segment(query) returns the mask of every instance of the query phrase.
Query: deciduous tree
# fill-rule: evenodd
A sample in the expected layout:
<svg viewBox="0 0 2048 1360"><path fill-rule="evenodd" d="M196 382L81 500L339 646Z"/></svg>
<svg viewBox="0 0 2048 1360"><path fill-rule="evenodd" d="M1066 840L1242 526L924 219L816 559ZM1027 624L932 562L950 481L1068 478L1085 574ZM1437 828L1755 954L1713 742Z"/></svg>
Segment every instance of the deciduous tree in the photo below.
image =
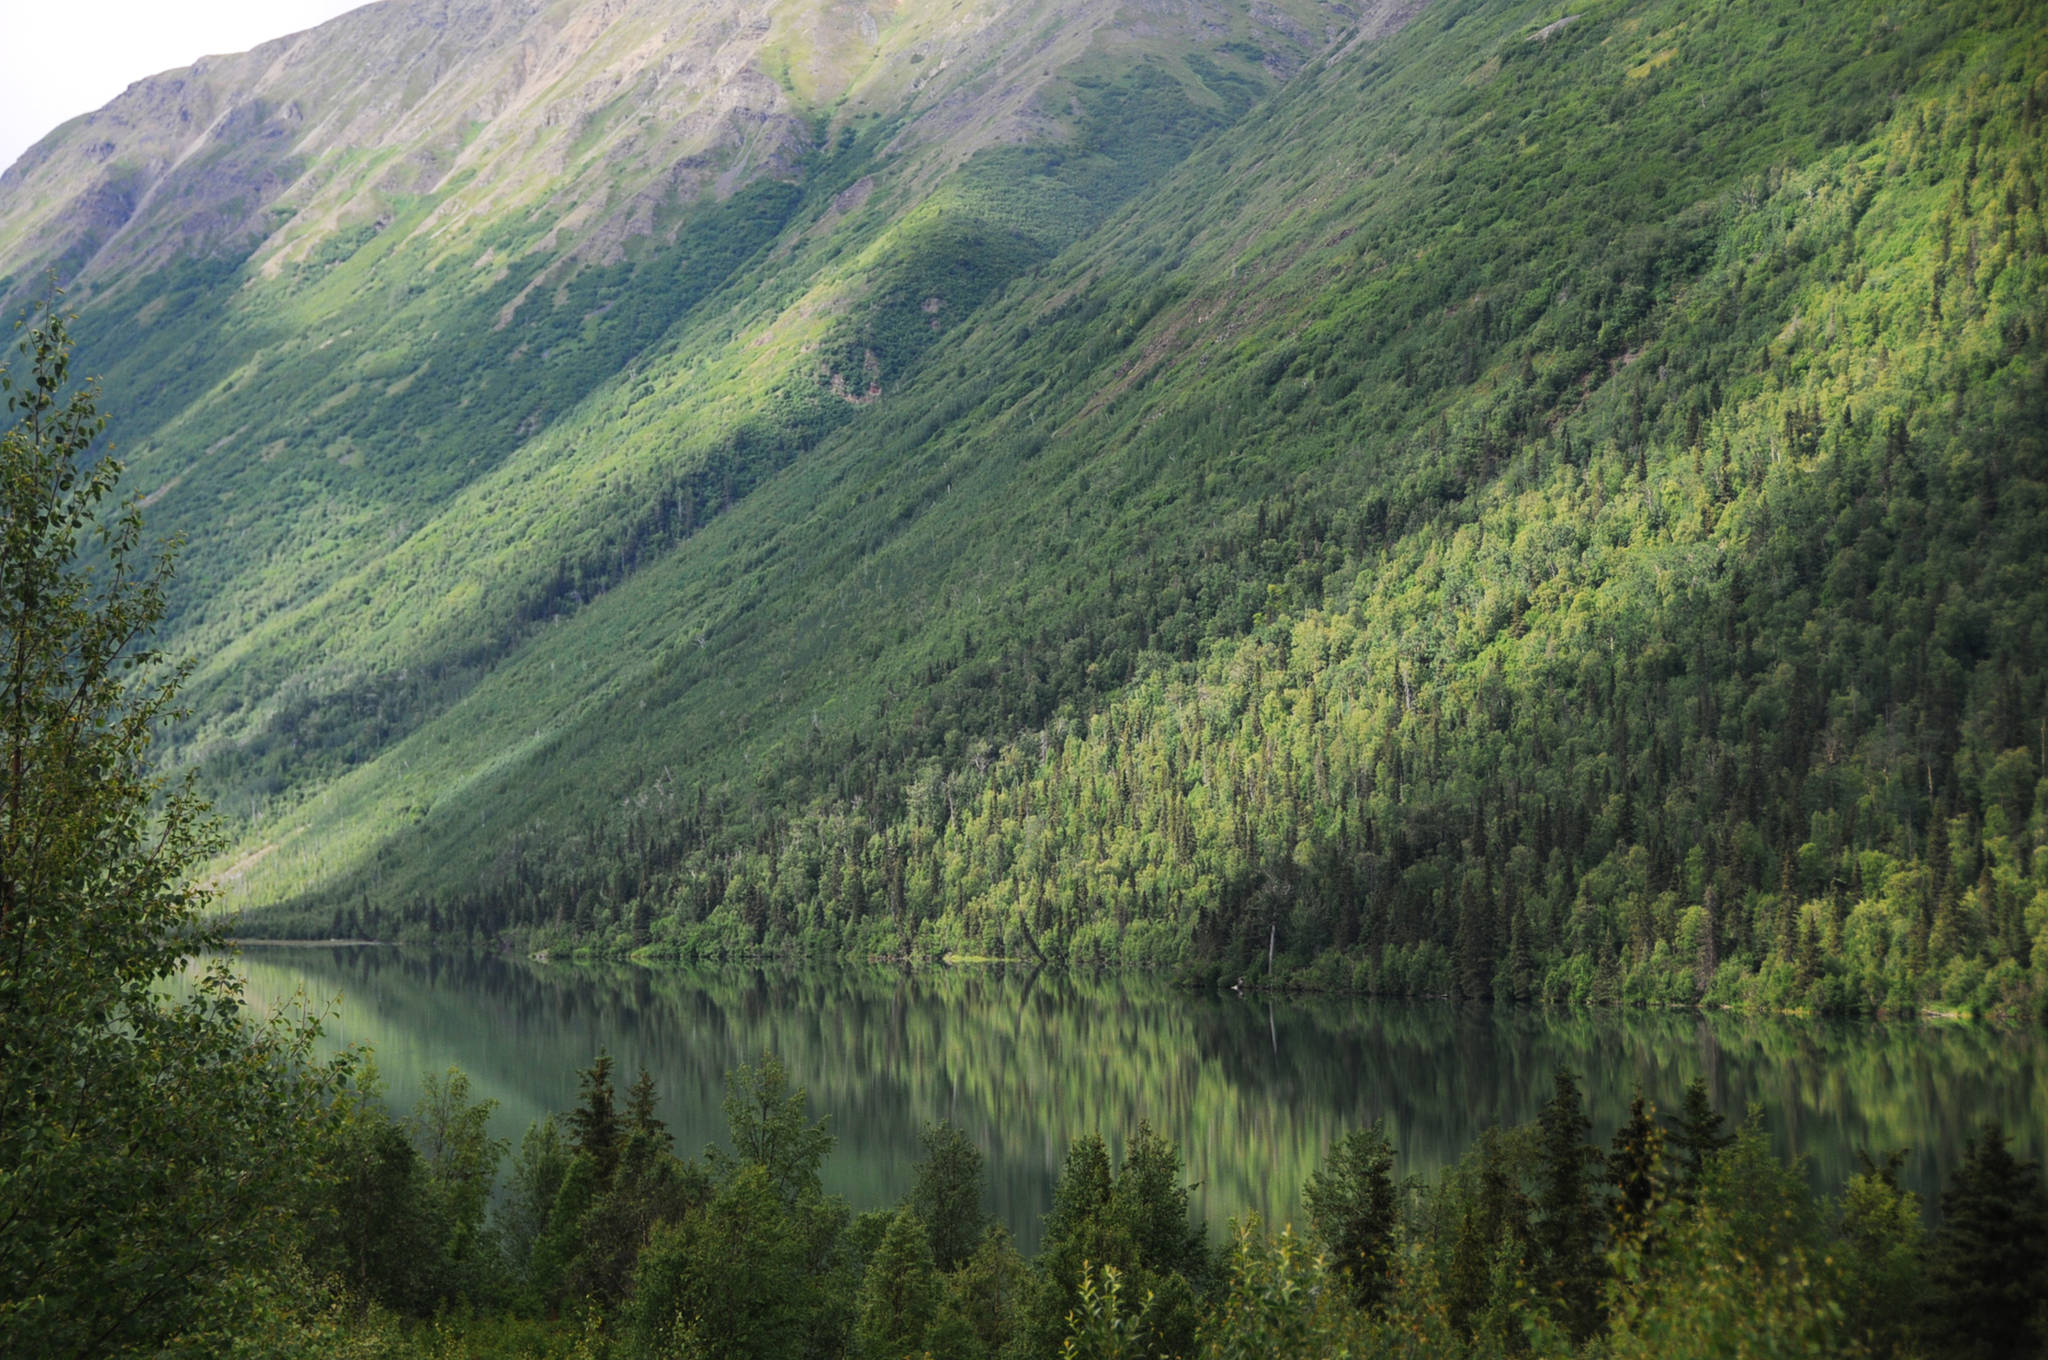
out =
<svg viewBox="0 0 2048 1360"><path fill-rule="evenodd" d="M149 648L164 611L170 549L146 549L137 502L114 503L121 464L91 450L104 428L91 385L73 382L66 319L46 305L23 325L14 360L0 367L9 425L0 435L0 1354L49 1357L156 1352L177 1338L219 1326L234 1284L290 1255L317 1125L340 1070L313 1060L313 1022L247 1023L238 980L220 961L194 966L195 953L221 944L202 918L208 895L194 874L220 842L190 786L167 787L151 766L151 742L172 713L180 671Z"/></svg>

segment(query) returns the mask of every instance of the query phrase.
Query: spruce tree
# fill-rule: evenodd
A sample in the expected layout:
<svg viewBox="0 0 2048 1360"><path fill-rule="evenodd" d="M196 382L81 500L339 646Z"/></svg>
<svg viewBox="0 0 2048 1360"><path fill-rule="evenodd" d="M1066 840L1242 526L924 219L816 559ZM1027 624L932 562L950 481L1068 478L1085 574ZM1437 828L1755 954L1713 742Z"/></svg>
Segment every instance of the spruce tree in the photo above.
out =
<svg viewBox="0 0 2048 1360"><path fill-rule="evenodd" d="M1142 1120L1127 1142L1105 1212L1115 1239L1127 1246L1128 1255L1120 1260L1113 1255L1104 1257L1125 1271L1138 1296L1154 1295L1145 1315L1152 1342L1164 1353L1180 1353L1192 1347L1197 1316L1194 1297L1206 1285L1210 1261L1204 1227L1190 1214L1190 1196L1178 1147Z"/></svg>
<svg viewBox="0 0 2048 1360"><path fill-rule="evenodd" d="M1703 997L1711 986L1719 966L1718 932L1720 928L1716 891L1709 885L1703 895L1703 917L1694 968L1695 993Z"/></svg>
<svg viewBox="0 0 2048 1360"><path fill-rule="evenodd" d="M1491 998L1495 968L1495 947L1489 904L1469 879L1462 889L1459 922L1454 944L1456 965L1456 986L1459 997L1474 1000Z"/></svg>
<svg viewBox="0 0 2048 1360"><path fill-rule="evenodd" d="M1541 1250L1545 1287L1559 1305L1561 1316L1574 1339L1584 1341L1596 1331L1601 1320L1603 1209L1595 1188L1595 1173L1602 1159L1598 1148L1589 1142L1591 1123L1586 1114L1574 1074L1561 1066L1554 1075L1554 1095L1540 1116L1538 1219L1535 1237Z"/></svg>
<svg viewBox="0 0 2048 1360"><path fill-rule="evenodd" d="M892 1219L863 1276L854 1331L855 1353L870 1360L894 1360L922 1349L925 1336L938 1311L943 1294L934 1263L927 1227L907 1204Z"/></svg>
<svg viewBox="0 0 2048 1360"><path fill-rule="evenodd" d="M1182 1180L1179 1150L1142 1121L1128 1142L1122 1164L1112 1172L1106 1144L1099 1134L1086 1135L1071 1147L1054 1198L1020 1330L1020 1343L1033 1355L1057 1353L1085 1281L1107 1266L1119 1273L1134 1299L1154 1295L1143 1324L1148 1351L1182 1352L1192 1346L1196 1318L1195 1297L1207 1281L1209 1260L1204 1230L1189 1214L1189 1188Z"/></svg>
<svg viewBox="0 0 2048 1360"><path fill-rule="evenodd" d="M1687 1087L1680 1115L1667 1138L1677 1164L1677 1195L1683 1202L1692 1203L1698 1195L1709 1157L1734 1144L1734 1135L1727 1130L1724 1118L1713 1108L1704 1078L1697 1078Z"/></svg>
<svg viewBox="0 0 2048 1360"><path fill-rule="evenodd" d="M1654 1107L1647 1104L1639 1090L1632 1100L1626 1121L1616 1133L1608 1159L1610 1181L1617 1193L1612 1205L1612 1231L1615 1242L1632 1242L1647 1249L1655 1213L1664 1198L1665 1180L1663 1150L1665 1135L1655 1122Z"/></svg>
<svg viewBox="0 0 2048 1360"><path fill-rule="evenodd" d="M657 1102L655 1083L647 1069L642 1067L627 1096L625 1119L628 1130L648 1141L650 1145L666 1151L673 1145L665 1123L655 1113Z"/></svg>
<svg viewBox="0 0 2048 1360"><path fill-rule="evenodd" d="M1078 1138L1069 1148L1044 1225L1043 1247L1035 1260L1021 1314L1017 1343L1026 1355L1054 1355L1066 1333L1066 1320L1077 1304L1085 1272L1110 1260L1128 1259L1128 1243L1118 1242L1107 1220L1113 1177L1107 1144L1098 1132Z"/></svg>
<svg viewBox="0 0 2048 1360"><path fill-rule="evenodd" d="M1394 1152L1380 1119L1367 1128L1351 1132L1332 1145L1325 1166L1310 1174L1303 1193L1304 1205L1316 1236L1350 1284L1357 1302L1371 1309L1385 1300L1398 1217L1392 1174Z"/></svg>
<svg viewBox="0 0 2048 1360"><path fill-rule="evenodd" d="M1112 1181L1111 1168L1107 1145L1099 1133L1084 1135L1070 1147L1055 1189L1052 1207L1043 1227L1047 1249L1078 1236L1108 1202Z"/></svg>
<svg viewBox="0 0 2048 1360"><path fill-rule="evenodd" d="M1508 952L1508 971L1510 995L1516 1002L1526 1002L1531 998L1535 973L1534 962L1529 940L1529 929L1524 912L1517 906L1511 916L1511 928Z"/></svg>
<svg viewBox="0 0 2048 1360"><path fill-rule="evenodd" d="M614 1061L602 1050L591 1065L580 1075L581 1093L579 1106L568 1115L568 1123L576 1149L592 1158L600 1185L609 1185L616 1168L620 1141L620 1128L611 1076Z"/></svg>
<svg viewBox="0 0 2048 1360"><path fill-rule="evenodd" d="M1474 1321L1485 1309L1490 1300L1492 1283L1490 1261L1494 1244L1477 1205L1467 1203L1459 1213L1444 1287L1447 1314L1461 1335L1471 1336Z"/></svg>
<svg viewBox="0 0 2048 1360"><path fill-rule="evenodd" d="M982 1206L983 1153L964 1132L948 1121L926 1127L921 1136L925 1157L918 1165L910 1203L931 1236L931 1253L939 1271L953 1271L973 1252L986 1224Z"/></svg>
<svg viewBox="0 0 2048 1360"><path fill-rule="evenodd" d="M2043 1345L2043 1306L2048 1303L2048 1192L2044 1192L2039 1163L2014 1159L2001 1129L1992 1124L1966 1146L1965 1159L1941 1194L1942 1221L1931 1241L1928 1254L1934 1332L1945 1354L1970 1359L2037 1355Z"/></svg>
<svg viewBox="0 0 2048 1360"><path fill-rule="evenodd" d="M1511 1303L1496 1292L1497 1277L1503 1269L1518 1280L1526 1269L1533 1239L1530 1220L1531 1203L1521 1186L1510 1138L1495 1127L1483 1131L1476 1152L1476 1175L1461 1183L1448 1177L1443 1193L1455 1195L1464 1202L1453 1201L1457 1222L1445 1284L1447 1314L1454 1327L1465 1336L1478 1334L1488 1313Z"/></svg>
<svg viewBox="0 0 2048 1360"><path fill-rule="evenodd" d="M950 1330L949 1315L965 1320L975 1337L974 1345L956 1345L953 1353L970 1360L978 1353L990 1356L1000 1355L1015 1329L1028 1278L1026 1264L1015 1249L1007 1228L993 1222L984 1232L973 1253L945 1279L947 1297L932 1333L934 1354L947 1354L938 1348Z"/></svg>

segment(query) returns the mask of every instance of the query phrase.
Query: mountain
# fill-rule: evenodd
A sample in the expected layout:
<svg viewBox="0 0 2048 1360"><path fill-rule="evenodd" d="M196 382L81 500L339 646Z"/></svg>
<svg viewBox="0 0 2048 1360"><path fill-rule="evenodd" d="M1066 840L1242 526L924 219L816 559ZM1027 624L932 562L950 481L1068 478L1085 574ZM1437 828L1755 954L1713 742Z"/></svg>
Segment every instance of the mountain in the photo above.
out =
<svg viewBox="0 0 2048 1360"><path fill-rule="evenodd" d="M1120 960L1398 992L1869 1009L2036 1009L2048 978L2048 736L2044 613L2043 26L2026 5L1801 6L1756 3L1327 7L758 10L668 22L650 6L380 5L249 56L156 80L48 139L0 182L0 273L66 272L154 523L188 535L172 648L199 657L175 751L215 793L238 841L221 881L275 930L417 930L683 952L810 948Z"/></svg>
<svg viewBox="0 0 2048 1360"><path fill-rule="evenodd" d="M200 659L192 759L265 766L254 778L220 785L227 810L252 818L366 759L449 703L545 622L573 612L639 560L714 515L827 431L856 420L987 294L1075 238L1340 31L1398 23L1400 8L1123 9L1114 5L874 11L792 6L675 15L661 5L381 4L249 54L144 81L107 109L56 131L0 180L0 238L12 307L38 295L52 269L85 315L86 356L119 407L117 433L156 525L186 536L175 645ZM357 610L365 592L389 599L410 641L392 645L389 609ZM591 402L638 403L631 437ZM417 554L462 563L456 578L431 579Z"/></svg>

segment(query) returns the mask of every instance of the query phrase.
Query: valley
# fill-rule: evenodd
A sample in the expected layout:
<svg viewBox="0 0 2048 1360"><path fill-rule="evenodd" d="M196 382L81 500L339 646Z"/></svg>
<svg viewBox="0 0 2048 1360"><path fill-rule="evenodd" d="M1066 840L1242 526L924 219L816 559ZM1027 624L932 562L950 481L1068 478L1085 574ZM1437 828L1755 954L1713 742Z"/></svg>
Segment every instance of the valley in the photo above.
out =
<svg viewBox="0 0 2048 1360"><path fill-rule="evenodd" d="M24 320L7 358L0 607L0 1352L45 1355L829 1357L2009 1355L2040 1349L2048 1274L2039 1052L2048 988L2048 26L2031 4L1435 0L380 0L309 31L143 79L0 169L0 306Z"/></svg>

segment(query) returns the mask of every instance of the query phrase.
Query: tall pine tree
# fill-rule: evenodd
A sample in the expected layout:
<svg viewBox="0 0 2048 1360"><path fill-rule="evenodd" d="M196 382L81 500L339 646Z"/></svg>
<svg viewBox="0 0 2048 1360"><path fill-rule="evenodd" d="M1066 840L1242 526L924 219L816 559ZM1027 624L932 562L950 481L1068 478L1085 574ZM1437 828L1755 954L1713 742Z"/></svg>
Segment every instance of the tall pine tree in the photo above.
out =
<svg viewBox="0 0 2048 1360"><path fill-rule="evenodd" d="M1597 1330L1601 1321L1601 1291L1605 1273L1602 1258L1604 1212L1595 1177L1602 1160L1600 1150L1589 1141L1591 1126L1573 1073L1562 1067L1555 1072L1553 1098L1541 1112L1536 1235L1541 1254L1544 1286L1556 1302L1573 1338L1582 1342Z"/></svg>
<svg viewBox="0 0 2048 1360"><path fill-rule="evenodd" d="M1615 1134L1608 1159L1609 1177L1617 1195L1612 1204L1612 1235L1617 1244L1625 1242L1648 1250L1656 1211L1665 1198L1665 1177L1663 1163L1664 1134L1655 1121L1655 1111L1637 1090L1623 1125Z"/></svg>
<svg viewBox="0 0 2048 1360"><path fill-rule="evenodd" d="M1394 1152L1381 1120L1366 1129L1354 1131L1332 1145L1326 1166L1311 1174L1303 1191L1304 1204L1317 1237L1348 1281L1359 1304L1371 1308L1381 1303L1387 1293L1398 1215L1392 1176Z"/></svg>
<svg viewBox="0 0 2048 1360"><path fill-rule="evenodd" d="M620 1124L616 1108L612 1080L613 1059L601 1050L591 1066L580 1075L581 1099L579 1106L568 1115L568 1124L577 1149L592 1158L600 1185L609 1185L616 1168L620 1141Z"/></svg>
<svg viewBox="0 0 2048 1360"><path fill-rule="evenodd" d="M1677 1194L1683 1202L1691 1203L1696 1199L1705 1174L1708 1159L1734 1143L1734 1135L1727 1130L1724 1118L1714 1109L1703 1078L1696 1078L1688 1085L1679 1117L1669 1133L1668 1141L1677 1163Z"/></svg>
<svg viewBox="0 0 2048 1360"><path fill-rule="evenodd" d="M1942 1220L1928 1253L1934 1332L1946 1354L1970 1360L2039 1355L2043 1344L2043 1314L2048 1305L2048 1192L2044 1192L2039 1163L2014 1159L2001 1129L1989 1125L1968 1145L1964 1160L1941 1195Z"/></svg>

